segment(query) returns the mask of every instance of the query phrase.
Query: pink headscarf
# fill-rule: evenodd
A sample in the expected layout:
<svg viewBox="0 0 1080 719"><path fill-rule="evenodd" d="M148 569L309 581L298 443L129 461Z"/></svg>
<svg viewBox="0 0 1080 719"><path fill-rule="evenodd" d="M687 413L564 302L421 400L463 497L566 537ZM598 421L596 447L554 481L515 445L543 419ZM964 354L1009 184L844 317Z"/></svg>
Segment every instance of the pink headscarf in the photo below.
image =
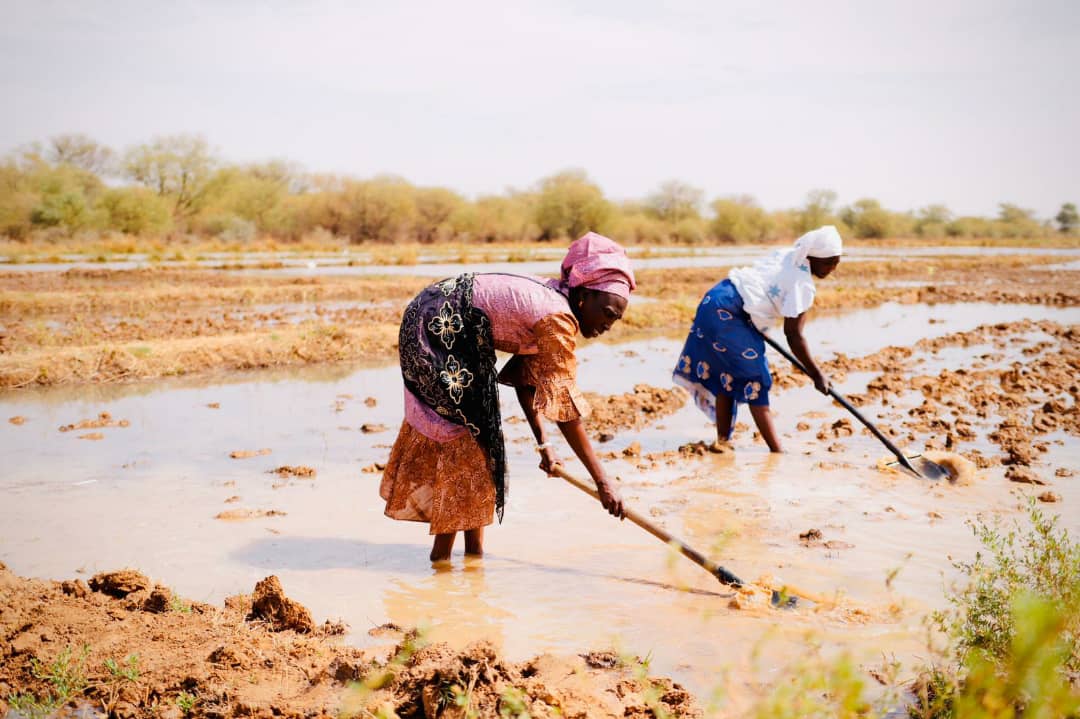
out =
<svg viewBox="0 0 1080 719"><path fill-rule="evenodd" d="M627 299L636 287L636 283L629 259L624 249L616 242L606 237L593 232L589 232L571 244L561 266L562 274L562 284L570 288L579 286L611 293Z"/></svg>

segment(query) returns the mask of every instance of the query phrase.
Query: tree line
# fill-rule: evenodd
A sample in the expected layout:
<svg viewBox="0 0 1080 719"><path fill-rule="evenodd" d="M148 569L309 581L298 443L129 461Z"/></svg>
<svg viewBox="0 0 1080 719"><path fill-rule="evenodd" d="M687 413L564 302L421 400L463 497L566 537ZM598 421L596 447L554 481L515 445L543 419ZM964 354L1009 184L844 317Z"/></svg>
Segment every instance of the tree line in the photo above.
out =
<svg viewBox="0 0 1080 719"><path fill-rule="evenodd" d="M835 191L811 190L801 207L768 211L749 196L719 197L707 203L704 191L672 179L641 200L613 201L582 170L567 170L539 180L533 187L469 199L447 188L415 186L401 177L382 175L367 179L307 172L291 162L278 160L244 165L227 163L198 135L165 136L118 152L82 134L59 135L12 152L0 164L0 235L19 240L32 239L42 233L116 232L140 236L173 237L191 235L241 241L261 236L294 241L319 233L358 243L518 242L574 238L590 228L632 244L684 244L765 242L792 237L823 224L836 224L844 235L862 238L1033 237L1078 233L1080 222L1075 204L1066 202L1052 221L1038 219L1033 211L1002 202L997 217L957 216L940 203L912 211L891 211L870 197L839 207Z"/></svg>

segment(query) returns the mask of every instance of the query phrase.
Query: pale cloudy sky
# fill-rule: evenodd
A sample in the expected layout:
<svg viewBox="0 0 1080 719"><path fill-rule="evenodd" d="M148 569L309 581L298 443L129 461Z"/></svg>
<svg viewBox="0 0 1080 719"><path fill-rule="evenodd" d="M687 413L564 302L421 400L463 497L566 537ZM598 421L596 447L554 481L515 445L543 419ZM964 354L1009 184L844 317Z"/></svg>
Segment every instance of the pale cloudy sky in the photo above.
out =
<svg viewBox="0 0 1080 719"><path fill-rule="evenodd" d="M0 151L63 132L82 132L118 149L168 133L201 133L230 161L290 158L309 170L365 176L389 172L418 184L448 186L471 196L530 185L543 176L567 167L582 167L615 199L643 197L665 179L676 178L703 188L709 196L751 193L768 209L800 205L810 188L834 188L843 204L868 195L897 210L943 202L959 213L994 214L998 201L1014 202L1051 217L1064 201L1080 202L1080 2L979 0L687 2L657 0L384 2L197 0L74 1L0 0Z"/></svg>

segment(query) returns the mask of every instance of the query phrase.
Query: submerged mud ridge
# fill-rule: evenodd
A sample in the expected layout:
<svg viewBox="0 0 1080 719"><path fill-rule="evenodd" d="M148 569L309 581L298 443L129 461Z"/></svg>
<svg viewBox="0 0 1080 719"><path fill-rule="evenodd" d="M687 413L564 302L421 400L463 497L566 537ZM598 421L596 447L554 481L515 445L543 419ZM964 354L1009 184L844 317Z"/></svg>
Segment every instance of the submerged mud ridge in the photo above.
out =
<svg viewBox="0 0 1080 719"><path fill-rule="evenodd" d="M134 570L107 571L90 579L59 582L20 578L0 563L0 715L6 715L10 702L46 710L69 706L84 707L116 717L307 717L363 715L389 705L402 717L499 716L503 710L527 710L533 717L649 717L661 712L673 717L700 717L693 697L669 679L648 679L641 664L620 658L604 665L577 657L540 656L521 663L507 662L491 643L477 643L459 651L442 644L426 646L417 634L386 630L398 643L360 650L340 643L341 624L315 624L306 608L287 597L276 577L268 577L256 586L254 596L236 595L219 607L186 600ZM57 685L34 667L62 667L68 695L57 697Z"/></svg>

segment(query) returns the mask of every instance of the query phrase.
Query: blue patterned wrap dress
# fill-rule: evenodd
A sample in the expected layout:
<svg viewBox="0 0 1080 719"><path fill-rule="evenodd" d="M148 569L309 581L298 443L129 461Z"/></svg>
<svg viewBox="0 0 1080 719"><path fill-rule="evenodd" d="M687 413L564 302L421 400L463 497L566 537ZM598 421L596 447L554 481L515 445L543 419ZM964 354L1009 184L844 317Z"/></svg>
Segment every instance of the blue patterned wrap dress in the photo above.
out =
<svg viewBox="0 0 1080 719"><path fill-rule="evenodd" d="M739 403L768 407L768 393L772 383L763 338L744 309L743 299L732 281L726 278L709 290L702 299L673 374L673 381L690 392L697 406L712 421L716 421L716 396L722 394L734 399L732 427Z"/></svg>

